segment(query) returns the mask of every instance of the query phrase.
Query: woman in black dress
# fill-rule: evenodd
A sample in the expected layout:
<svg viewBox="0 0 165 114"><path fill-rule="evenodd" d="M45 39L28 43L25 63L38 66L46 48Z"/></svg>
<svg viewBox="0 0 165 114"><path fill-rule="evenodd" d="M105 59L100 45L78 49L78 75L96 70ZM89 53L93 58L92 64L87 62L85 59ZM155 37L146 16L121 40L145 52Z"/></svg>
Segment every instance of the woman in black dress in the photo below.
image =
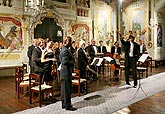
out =
<svg viewBox="0 0 165 114"><path fill-rule="evenodd" d="M50 39L46 39L46 47L42 52L41 58L41 62L43 63L44 74L43 75L43 80L46 84L51 85L52 85L53 79L52 75L51 77L52 66L55 61L56 61L54 53L52 49L53 43L54 42Z"/></svg>

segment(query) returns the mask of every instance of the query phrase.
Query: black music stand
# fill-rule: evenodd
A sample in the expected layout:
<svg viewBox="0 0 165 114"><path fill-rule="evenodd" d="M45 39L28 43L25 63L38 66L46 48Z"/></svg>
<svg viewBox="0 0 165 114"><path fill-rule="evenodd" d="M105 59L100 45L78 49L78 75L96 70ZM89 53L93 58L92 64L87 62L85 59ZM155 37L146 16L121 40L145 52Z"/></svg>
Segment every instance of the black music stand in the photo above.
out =
<svg viewBox="0 0 165 114"><path fill-rule="evenodd" d="M108 57L103 57L110 65L111 63L111 62L113 59L114 58ZM111 83L111 67L109 68L110 70L109 74L110 80ZM108 64L108 66L109 66L109 65Z"/></svg>
<svg viewBox="0 0 165 114"><path fill-rule="evenodd" d="M97 70L97 71L96 75L98 76L98 68L101 64L103 62L103 58L95 57L92 62L91 65L96 66ZM98 78L98 77L97 76L97 78Z"/></svg>
<svg viewBox="0 0 165 114"><path fill-rule="evenodd" d="M143 65L149 55L147 54L143 54L139 59L138 61L141 68L142 67L143 68ZM139 74L139 80L138 89L137 89L135 94L134 95L134 99L136 97L139 91L139 89L141 89L147 98L147 95L143 89L141 85L140 78L140 72ZM143 74L143 69L142 70L142 76Z"/></svg>

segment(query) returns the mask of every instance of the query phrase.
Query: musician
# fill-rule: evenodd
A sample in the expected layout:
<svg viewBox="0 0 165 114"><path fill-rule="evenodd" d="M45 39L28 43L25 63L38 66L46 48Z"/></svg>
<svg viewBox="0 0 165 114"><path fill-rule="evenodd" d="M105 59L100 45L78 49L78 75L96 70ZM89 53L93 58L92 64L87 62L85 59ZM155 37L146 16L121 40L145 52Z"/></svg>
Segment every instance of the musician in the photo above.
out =
<svg viewBox="0 0 165 114"><path fill-rule="evenodd" d="M119 43L117 40L114 44L114 46L112 46L111 51L112 56L114 60L113 63L113 64L117 64L120 58L121 51L121 47L119 47ZM118 75L119 73L119 69L115 68L114 75Z"/></svg>
<svg viewBox="0 0 165 114"><path fill-rule="evenodd" d="M91 45L89 45L87 50L88 52L88 54L90 58L90 62L91 64L94 58L95 56L96 58L98 51L98 47L94 44L96 44L96 42L93 38L91 41ZM98 79L96 75L97 74L92 74L94 73L90 74L91 75L93 80L97 80ZM96 71L97 70L95 66L91 66L92 69Z"/></svg>
<svg viewBox="0 0 165 114"><path fill-rule="evenodd" d="M117 40L114 44L114 46L112 46L111 50L111 54L113 55L117 54L115 55L120 55L121 53L121 47L119 47L119 42Z"/></svg>
<svg viewBox="0 0 165 114"><path fill-rule="evenodd" d="M145 45L143 41L141 39L139 40L140 50L140 56L145 53L147 53L147 50Z"/></svg>
<svg viewBox="0 0 165 114"><path fill-rule="evenodd" d="M104 56L107 52L107 50L105 46L103 46L103 41L101 39L99 42L100 46L98 46L98 52L100 57L104 57ZM101 66L103 70L102 71L104 75L104 66L105 68L104 60L101 65L98 70L100 71L98 71L99 75L101 71Z"/></svg>
<svg viewBox="0 0 165 114"><path fill-rule="evenodd" d="M32 53L32 61L34 69L34 73L35 73L41 76L42 79L43 73L43 64L41 62L41 57L42 51L45 45L45 43L43 39L42 38L38 38L37 41L37 47L35 48L34 49Z"/></svg>
<svg viewBox="0 0 165 114"><path fill-rule="evenodd" d="M29 59L30 73L33 73L34 69L33 66L32 57L32 53L34 49L37 45L37 39L33 39L32 43L33 44L28 47L27 55Z"/></svg>
<svg viewBox="0 0 165 114"><path fill-rule="evenodd" d="M82 40L79 42L79 46L80 48L78 50L78 68L80 71L80 78L86 79L86 68L88 64L88 60L85 50L85 42L86 41ZM85 84L81 84L81 91L86 93L87 91L86 92L87 88L85 88Z"/></svg>
<svg viewBox="0 0 165 114"><path fill-rule="evenodd" d="M81 40L79 44L80 46L80 47L78 51L78 68L80 71L80 77L82 78L86 78L86 68L88 64L88 60L85 50L85 41Z"/></svg>
<svg viewBox="0 0 165 114"><path fill-rule="evenodd" d="M132 87L136 88L137 84L137 71L136 64L139 57L139 53L140 47L135 41L134 43L134 36L130 35L129 38L128 42L127 40L126 42L122 36L121 38L121 42L124 46L125 56L125 68L126 84L129 85L130 85L129 80L129 76L130 68L132 68L132 73L134 82L134 86Z"/></svg>
<svg viewBox="0 0 165 114"><path fill-rule="evenodd" d="M72 53L74 64L74 68L76 68L76 62L77 64L76 59L76 50L77 50L76 46L75 41L72 41L72 46L70 48L70 52Z"/></svg>
<svg viewBox="0 0 165 114"><path fill-rule="evenodd" d="M71 37L67 37L64 41L64 44L60 53L60 54L59 58L60 56L61 66L60 74L61 82L61 96L62 108L68 110L72 111L77 110L77 109L72 106L71 103L71 98L72 82L72 73L74 66L73 56L72 55L69 49L67 48L71 47L72 39Z"/></svg>
<svg viewBox="0 0 165 114"><path fill-rule="evenodd" d="M47 38L46 41L46 48L42 51L41 60L42 64L43 62L43 77L44 75L43 79L45 83L46 81L46 84L51 85L52 85L53 80L53 76L51 74L52 70L56 70L54 69L52 69L53 62L56 61L54 53L52 49L53 43L53 41L49 38Z"/></svg>

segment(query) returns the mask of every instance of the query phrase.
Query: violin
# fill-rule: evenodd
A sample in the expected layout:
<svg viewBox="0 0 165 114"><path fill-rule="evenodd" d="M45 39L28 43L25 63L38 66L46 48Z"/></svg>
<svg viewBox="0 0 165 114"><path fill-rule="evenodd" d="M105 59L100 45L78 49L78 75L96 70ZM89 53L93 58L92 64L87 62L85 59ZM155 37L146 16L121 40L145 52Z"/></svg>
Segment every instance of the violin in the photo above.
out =
<svg viewBox="0 0 165 114"><path fill-rule="evenodd" d="M113 54L113 58L116 59L120 59L120 54Z"/></svg>
<svg viewBox="0 0 165 114"><path fill-rule="evenodd" d="M51 67L51 76L54 76L52 77L57 76L57 65L53 63Z"/></svg>

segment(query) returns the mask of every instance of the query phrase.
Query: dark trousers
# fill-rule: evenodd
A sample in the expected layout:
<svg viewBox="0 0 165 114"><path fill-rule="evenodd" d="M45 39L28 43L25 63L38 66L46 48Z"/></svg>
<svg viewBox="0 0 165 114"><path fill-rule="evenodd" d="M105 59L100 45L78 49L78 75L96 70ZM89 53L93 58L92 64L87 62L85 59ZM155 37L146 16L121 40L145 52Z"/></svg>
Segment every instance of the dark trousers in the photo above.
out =
<svg viewBox="0 0 165 114"><path fill-rule="evenodd" d="M71 107L71 96L72 82L71 80L63 80L62 78L61 83L61 96L62 108L66 108L64 109L69 108Z"/></svg>
<svg viewBox="0 0 165 114"><path fill-rule="evenodd" d="M125 74L126 78L125 76L126 80L126 83L129 83L129 77L131 67L132 69L132 74L134 82L135 87L137 84L137 73L136 62L136 58L134 57L130 57L126 58L126 59L125 63L126 61L125 66L126 64L125 68L126 66L125 70Z"/></svg>

